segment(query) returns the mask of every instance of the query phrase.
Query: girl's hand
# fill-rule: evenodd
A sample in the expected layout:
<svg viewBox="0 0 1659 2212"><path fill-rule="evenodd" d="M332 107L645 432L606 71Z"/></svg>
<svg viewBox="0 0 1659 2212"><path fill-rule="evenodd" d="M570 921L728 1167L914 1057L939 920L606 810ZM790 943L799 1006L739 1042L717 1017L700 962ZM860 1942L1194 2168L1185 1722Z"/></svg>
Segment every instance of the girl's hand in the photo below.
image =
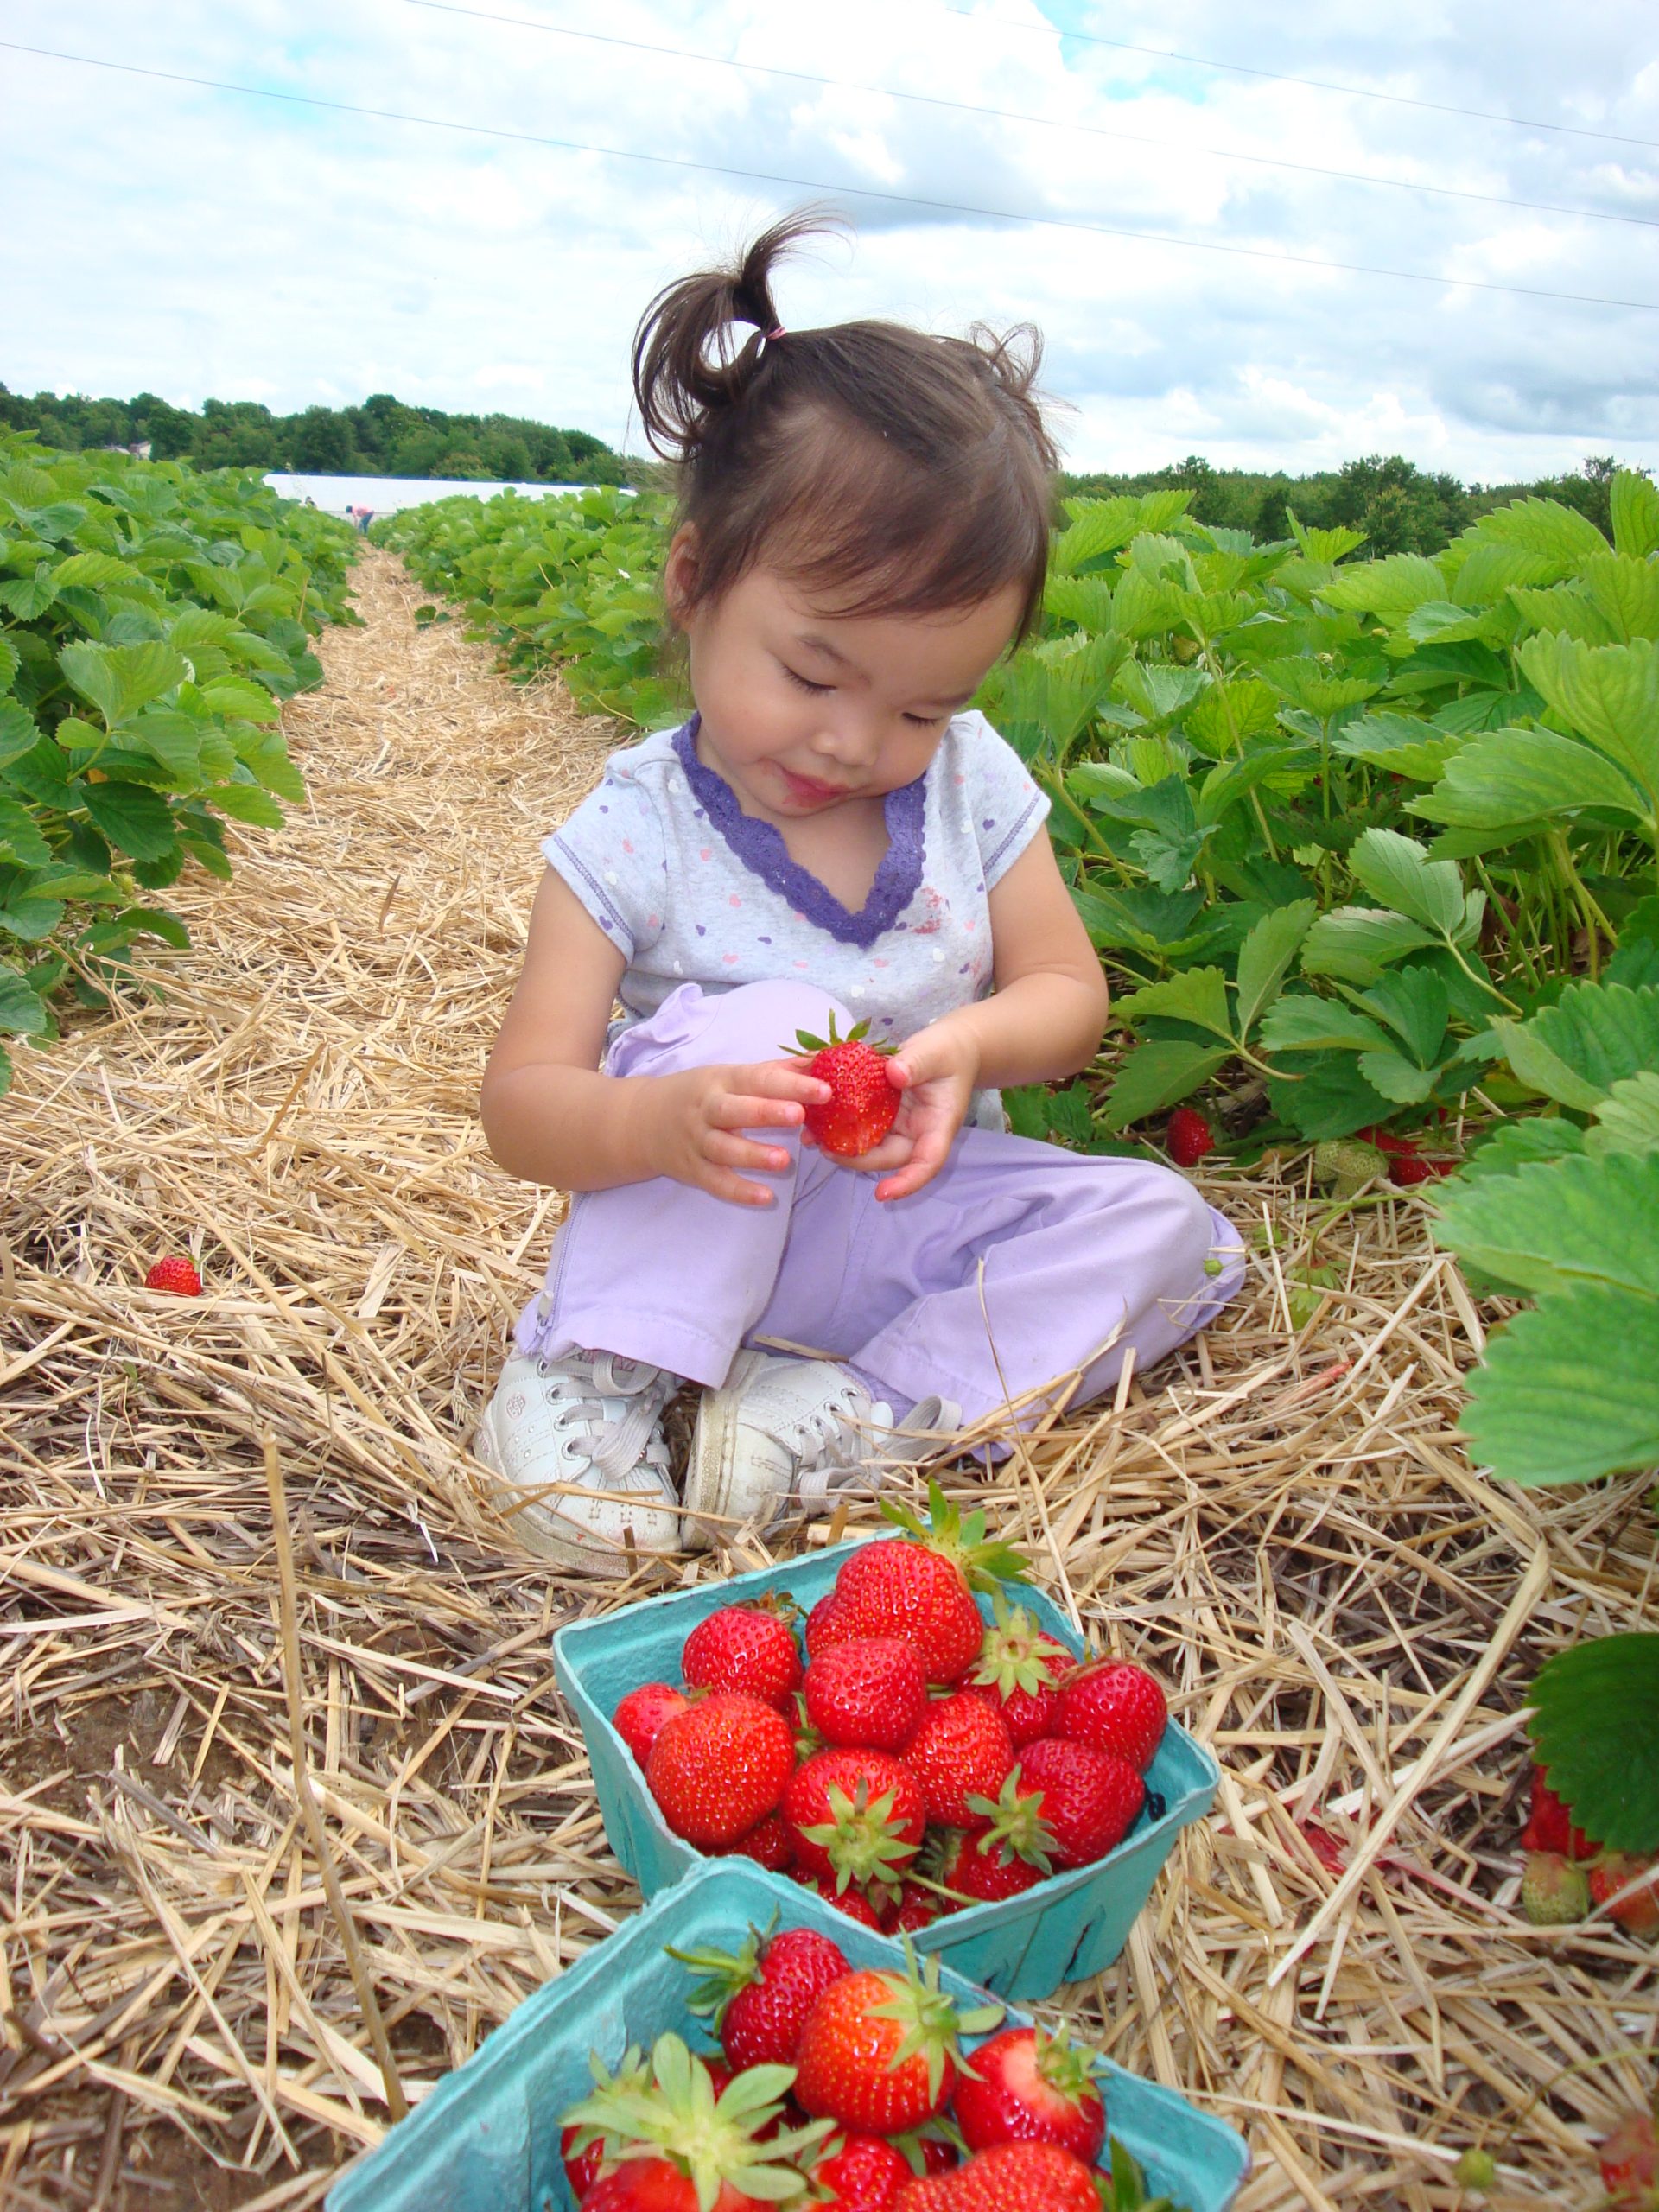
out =
<svg viewBox="0 0 1659 2212"><path fill-rule="evenodd" d="M773 1192L737 1171L781 1173L791 1166L791 1152L743 1133L766 1128L798 1129L806 1106L828 1101L830 1086L788 1060L747 1065L713 1065L664 1076L639 1078L651 1117L650 1150L656 1172L728 1201L762 1207L774 1203Z"/></svg>
<svg viewBox="0 0 1659 2212"><path fill-rule="evenodd" d="M839 1162L857 1171L881 1174L874 1196L882 1203L908 1196L924 1187L943 1167L965 1118L979 1071L979 1052L972 1035L946 1017L909 1039L888 1063L889 1077L902 1094L893 1128L882 1142L858 1158Z"/></svg>

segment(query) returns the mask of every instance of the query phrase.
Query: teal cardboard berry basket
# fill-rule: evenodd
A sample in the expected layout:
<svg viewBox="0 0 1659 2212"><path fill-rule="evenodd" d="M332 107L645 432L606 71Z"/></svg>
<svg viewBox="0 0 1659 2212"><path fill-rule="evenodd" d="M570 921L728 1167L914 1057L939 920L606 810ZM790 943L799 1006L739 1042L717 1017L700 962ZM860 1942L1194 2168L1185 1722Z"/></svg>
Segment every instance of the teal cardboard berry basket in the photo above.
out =
<svg viewBox="0 0 1659 2212"><path fill-rule="evenodd" d="M1145 1779L1165 1804L1160 1816L1143 1816L1120 1845L1094 1866L1062 1872L1011 1899L963 1909L915 1933L916 1947L938 1955L965 1978L1005 1998L1042 1999L1066 1982L1089 1978L1116 1959L1180 1828L1202 1818L1213 1802L1220 1776L1210 1754L1173 1720ZM715 1610L785 1590L805 1610L828 1592L852 1545L845 1545L763 1570L671 1593L563 1628L553 1640L558 1681L582 1726L607 1834L613 1853L649 1898L709 1861L669 1829L610 1716L625 1693L644 1681L679 1681L681 1649L692 1627ZM1014 1594L1045 1630L1081 1656L1084 1648L1071 1623L1039 1590L1021 1586ZM981 1612L991 1619L990 1599L980 1597Z"/></svg>
<svg viewBox="0 0 1659 2212"><path fill-rule="evenodd" d="M685 2002L695 1976L665 1953L664 1946L737 1948L751 1926L812 1926L834 1937L855 1968L901 1964L899 1945L855 1923L814 1894L747 1862L708 1861L520 2005L467 2063L443 2081L327 2194L324 2212L571 2212L559 2150L560 2116L588 2090L590 2050L613 2069L631 2044L645 2049L668 2031L700 2041ZM1226 2212L1250 2163L1242 2138L1170 2089L1145 2082L1103 2058L1096 2061L1109 2131L1142 2164L1149 2186L1195 2212ZM963 2009L984 2002L985 1994L945 1967L940 1983Z"/></svg>

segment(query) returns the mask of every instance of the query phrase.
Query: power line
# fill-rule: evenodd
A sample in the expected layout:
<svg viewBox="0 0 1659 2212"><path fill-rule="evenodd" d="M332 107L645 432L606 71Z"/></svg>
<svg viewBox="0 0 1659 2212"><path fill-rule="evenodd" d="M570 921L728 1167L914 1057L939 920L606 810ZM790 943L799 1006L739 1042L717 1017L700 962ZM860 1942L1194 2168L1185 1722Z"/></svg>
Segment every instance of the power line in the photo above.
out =
<svg viewBox="0 0 1659 2212"><path fill-rule="evenodd" d="M1005 222L1313 270L1324 274L1357 274L1420 284L1659 314L1659 302L1644 302L1337 260L1190 238L1173 233L1056 217L744 168L396 111L109 60L0 39L0 48L132 76L333 112L441 130L454 135L555 149L778 185L814 194L846 196Z"/></svg>
<svg viewBox="0 0 1659 2212"><path fill-rule="evenodd" d="M784 79L812 86L861 92L964 115L1039 126L1096 138L1351 182L1482 204L1659 229L1659 218L1547 203L1241 152L1208 145L1193 147L1164 137L1123 130L906 91L782 67L741 60L657 42L575 29L460 4L454 0L404 0L404 4L435 12L532 31L552 36Z"/></svg>
<svg viewBox="0 0 1659 2212"><path fill-rule="evenodd" d="M1022 31L1192 66L1440 114L1592 139L1599 142L1659 150L1659 142L1535 118L1521 118L1383 92L1376 89L1311 79L1070 29L1056 24L1040 26L941 0L947 12L979 24L990 23Z"/></svg>

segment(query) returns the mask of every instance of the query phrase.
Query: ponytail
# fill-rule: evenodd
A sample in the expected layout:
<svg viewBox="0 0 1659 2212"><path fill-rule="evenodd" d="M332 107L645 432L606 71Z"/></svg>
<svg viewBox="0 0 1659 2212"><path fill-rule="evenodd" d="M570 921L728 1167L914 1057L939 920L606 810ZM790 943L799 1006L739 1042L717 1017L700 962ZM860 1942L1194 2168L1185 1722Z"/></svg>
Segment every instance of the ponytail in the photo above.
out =
<svg viewBox="0 0 1659 2212"><path fill-rule="evenodd" d="M636 332L632 352L632 385L646 438L655 452L682 463L690 459L706 439L712 415L741 404L765 364L768 340L782 334L772 289L772 270L800 239L835 230L832 221L808 209L785 218L757 238L744 251L737 266L691 275L664 289L651 303ZM753 334L740 342L736 333L747 325Z"/></svg>

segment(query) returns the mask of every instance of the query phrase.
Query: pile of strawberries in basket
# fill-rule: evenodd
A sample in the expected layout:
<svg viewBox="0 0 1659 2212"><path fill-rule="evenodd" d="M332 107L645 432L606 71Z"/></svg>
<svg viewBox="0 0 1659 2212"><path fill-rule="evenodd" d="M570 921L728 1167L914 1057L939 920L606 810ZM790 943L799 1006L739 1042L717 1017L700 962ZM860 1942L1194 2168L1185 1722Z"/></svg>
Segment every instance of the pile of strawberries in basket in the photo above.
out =
<svg viewBox="0 0 1659 2212"><path fill-rule="evenodd" d="M688 1996L688 2010L707 2018L719 2036L720 2054L701 2058L675 2033L659 2037L648 2060L632 2050L613 2075L595 2059L594 2092L564 2115L561 2141L568 2180L582 2212L759 2212L775 2205L840 2207L842 2212L1102 2212L1103 2202L1121 2212L1148 2203L1135 2162L1107 2136L1103 2101L1085 2056L1061 2037L1033 2028L1005 2028L965 2056L961 2037L995 2024L1002 2008L960 2014L940 1986L938 1961L885 1970L854 1970L835 1942L817 1930L797 1927L750 1937L741 1952L671 1951L703 1978Z"/></svg>
<svg viewBox="0 0 1659 2212"><path fill-rule="evenodd" d="M893 1508L906 1534L856 1548L804 1624L804 1662L789 1600L724 1608L702 1620L683 1645L681 1685L646 1682L623 1697L613 1716L670 1828L711 1855L742 1853L816 1889L856 1918L889 1932L915 1929L944 1912L1014 1896L1057 1871L1093 1864L1121 1841L1145 1808L1156 1818L1165 1808L1142 1781L1166 1726L1166 1697L1149 1673L1128 1661L1082 1662L1000 1593L1024 1571L1017 1553L984 1535L982 1513L963 1518L934 1491L930 1524ZM988 1626L975 1603L974 1586L995 1590L995 1619Z"/></svg>

